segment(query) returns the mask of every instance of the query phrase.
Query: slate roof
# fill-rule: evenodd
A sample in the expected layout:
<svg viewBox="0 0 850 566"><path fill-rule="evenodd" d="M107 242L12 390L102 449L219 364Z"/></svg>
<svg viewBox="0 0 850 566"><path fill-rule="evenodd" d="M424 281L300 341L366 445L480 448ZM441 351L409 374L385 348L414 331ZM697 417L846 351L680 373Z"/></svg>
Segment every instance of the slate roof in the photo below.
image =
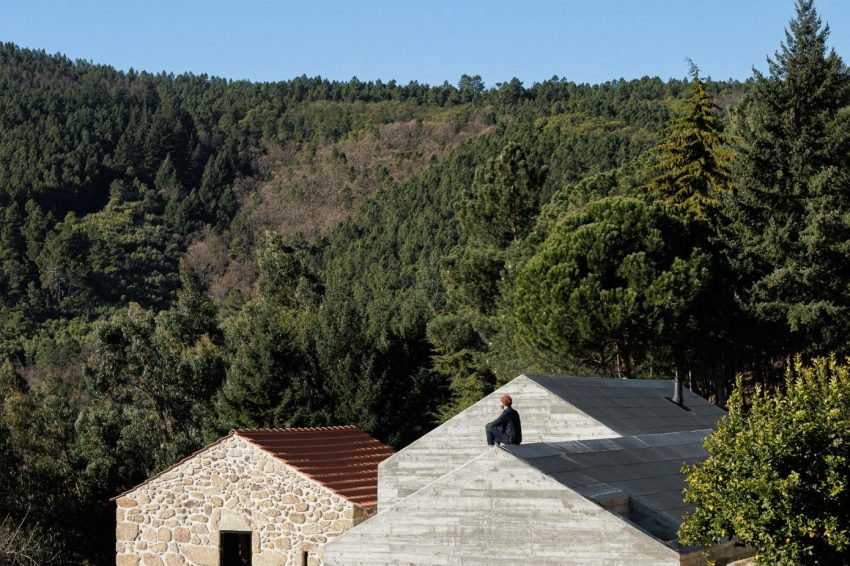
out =
<svg viewBox="0 0 850 566"><path fill-rule="evenodd" d="M726 412L683 386L684 409L670 401L673 393L673 380L653 380L529 375L528 378L622 436L629 436L709 429L713 429L717 421Z"/></svg>
<svg viewBox="0 0 850 566"><path fill-rule="evenodd" d="M711 430L692 431L603 439L501 446L507 451L541 472L589 499L598 501L621 495L629 495L629 514L627 519L671 547L679 549L676 532L681 524L685 513L692 510L693 506L683 502L685 482L681 469L684 463L692 464L705 460L708 455L702 443Z"/></svg>
<svg viewBox="0 0 850 566"><path fill-rule="evenodd" d="M128 494L232 436L237 436L268 453L358 506L369 507L377 505L377 469L380 462L393 454L393 449L351 425L308 428L293 428L237 429L146 480L142 483L112 498L113 501Z"/></svg>
<svg viewBox="0 0 850 566"><path fill-rule="evenodd" d="M369 507L377 504L377 468L379 463L394 453L393 449L353 426L271 429L238 429L231 432L273 455L339 495L360 506Z"/></svg>

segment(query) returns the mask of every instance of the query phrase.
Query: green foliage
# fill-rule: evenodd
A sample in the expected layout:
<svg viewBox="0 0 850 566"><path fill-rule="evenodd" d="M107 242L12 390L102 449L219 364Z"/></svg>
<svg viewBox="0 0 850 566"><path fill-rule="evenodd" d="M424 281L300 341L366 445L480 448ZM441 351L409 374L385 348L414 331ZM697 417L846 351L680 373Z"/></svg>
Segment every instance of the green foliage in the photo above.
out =
<svg viewBox="0 0 850 566"><path fill-rule="evenodd" d="M728 190L731 181L728 169L730 158L724 146L717 113L718 109L712 101L694 64L692 71L692 80L682 114L668 125L665 139L653 149L653 161L649 171L651 178L644 188L650 194L664 203L681 209L682 213L698 221L716 223L720 195Z"/></svg>
<svg viewBox="0 0 850 566"><path fill-rule="evenodd" d="M735 537L758 551L756 563L783 565L845 563L850 546L850 419L850 365L837 362L835 357L816 359L806 366L799 357L788 371L784 387L776 391L757 389L747 410L744 388L740 379L729 403L729 412L705 443L710 456L705 462L686 467L687 480L686 501L697 504L697 510L687 516L680 532L683 543L706 545Z"/></svg>
<svg viewBox="0 0 850 566"><path fill-rule="evenodd" d="M317 300L322 287L316 271L311 250L303 238L296 238L287 243L277 232L265 231L264 241L257 252L257 265L260 271L257 283L257 297L268 305L292 309L311 307Z"/></svg>
<svg viewBox="0 0 850 566"><path fill-rule="evenodd" d="M248 303L235 320L229 321L228 342L233 350L228 366L226 379L216 396L215 407L217 421L214 426L218 432L225 433L232 428L249 427L279 427L321 425L327 424L326 403L313 361L306 353L304 330L291 311L266 304Z"/></svg>
<svg viewBox="0 0 850 566"><path fill-rule="evenodd" d="M576 361L627 377L634 376L634 367L674 344L694 301L705 287L710 277L708 254L689 244L688 227L663 209L633 198L613 197L594 202L581 211L564 217L519 274L513 298L519 341L551 365L565 367Z"/></svg>
<svg viewBox="0 0 850 566"><path fill-rule="evenodd" d="M501 249L523 237L533 222L538 206L540 179L541 173L528 164L528 157L519 144L510 141L495 159L490 159L482 166L476 169L475 178L461 220L469 237L481 244L488 244Z"/></svg>
<svg viewBox="0 0 850 566"><path fill-rule="evenodd" d="M822 25L811 0L800 0L780 50L769 61L770 75L756 74L752 89L738 108L734 131L738 142L736 188L725 208L732 221L728 234L734 270L739 274L743 306L756 322L764 325L764 341L759 346L770 356L785 358L794 350L812 354L833 350L846 351L850 329L850 257L846 243L850 240L850 113L850 73L836 52L827 50L828 26Z"/></svg>
<svg viewBox="0 0 850 566"><path fill-rule="evenodd" d="M437 353L433 357L433 372L447 387L450 393L448 401L438 409L437 416L440 421L448 420L460 411L476 402L493 390L496 380L487 358L487 346L472 321L479 322L472 314L465 315L444 314L434 317L429 323L427 329L428 338Z"/></svg>
<svg viewBox="0 0 850 566"><path fill-rule="evenodd" d="M508 142L495 158L490 159L476 170L471 189L462 195L463 205L460 215L460 228L467 241L450 252L443 261L441 276L446 292L448 308L434 316L427 326L428 338L435 350L433 374L448 387L449 399L438 411L439 418L444 421L491 391L496 382L491 345L499 330L497 308L506 261L510 254L508 248L518 245L532 225L537 211L543 174L529 163L529 157L517 142Z"/></svg>
<svg viewBox="0 0 850 566"><path fill-rule="evenodd" d="M65 531L64 523L77 521L84 506L73 474L79 462L73 452L73 428L75 409L72 404L71 387L53 375L35 387L17 388L8 395L0 396L0 454L6 467L17 472L7 478L0 472L0 506L6 523L15 520L22 525L25 532L42 540L38 554L43 558L63 554L67 556L83 546L77 533L66 532L66 536L60 538L55 534Z"/></svg>
<svg viewBox="0 0 850 566"><path fill-rule="evenodd" d="M118 419L125 433L133 434L144 431L149 452L141 463L147 472L161 468L203 443L202 431L215 393L222 382L224 371L221 333L217 325L215 309L189 271L182 273L184 284L174 308L155 314L132 302L129 307L97 325L94 330L93 362L86 368L86 378L95 402L92 408L84 412L84 422L92 425L101 418Z"/></svg>
<svg viewBox="0 0 850 566"><path fill-rule="evenodd" d="M8 357L0 365L0 399L5 399L16 393L24 391L25 385L25 381L20 377Z"/></svg>

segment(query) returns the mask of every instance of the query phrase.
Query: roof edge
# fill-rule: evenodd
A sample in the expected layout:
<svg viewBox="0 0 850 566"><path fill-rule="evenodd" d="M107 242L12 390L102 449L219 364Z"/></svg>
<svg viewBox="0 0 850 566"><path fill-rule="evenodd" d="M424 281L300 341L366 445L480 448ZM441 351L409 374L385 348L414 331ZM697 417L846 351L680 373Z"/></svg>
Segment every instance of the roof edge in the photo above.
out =
<svg viewBox="0 0 850 566"><path fill-rule="evenodd" d="M206 445L181 459L177 462L148 478L142 482L109 499L109 501L115 501L120 498L125 496L157 479L161 476L171 471L191 459L197 456L207 450L221 443L232 436L235 436L234 431L230 431L228 434Z"/></svg>
<svg viewBox="0 0 850 566"><path fill-rule="evenodd" d="M246 432L278 432L293 431L297 432L318 431L343 430L345 429L356 430L365 434L369 434L361 431L353 424L347 424L345 425L340 425L316 427L286 427L282 428L276 427L248 427L231 429L228 433L232 434L234 433L241 436L241 433Z"/></svg>

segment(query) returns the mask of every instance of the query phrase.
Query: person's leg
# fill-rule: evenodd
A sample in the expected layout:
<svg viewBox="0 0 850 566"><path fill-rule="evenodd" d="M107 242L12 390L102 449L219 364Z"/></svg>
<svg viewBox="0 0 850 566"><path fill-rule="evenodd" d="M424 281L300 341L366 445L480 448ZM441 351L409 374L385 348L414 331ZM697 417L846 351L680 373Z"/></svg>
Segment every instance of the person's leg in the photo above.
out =
<svg viewBox="0 0 850 566"><path fill-rule="evenodd" d="M502 431L497 427L493 427L488 424L485 428L487 441L488 445L492 446L495 444L502 444L504 441Z"/></svg>
<svg viewBox="0 0 850 566"><path fill-rule="evenodd" d="M498 427L494 427L493 433L493 437L496 445L500 445L504 443L504 439L505 440L503 431L499 428Z"/></svg>

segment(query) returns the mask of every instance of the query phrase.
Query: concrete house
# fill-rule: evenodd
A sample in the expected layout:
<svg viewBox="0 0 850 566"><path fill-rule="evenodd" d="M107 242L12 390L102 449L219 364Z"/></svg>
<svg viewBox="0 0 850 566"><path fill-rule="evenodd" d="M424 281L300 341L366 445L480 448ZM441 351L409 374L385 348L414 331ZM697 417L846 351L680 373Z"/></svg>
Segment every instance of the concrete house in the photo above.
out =
<svg viewBox="0 0 850 566"><path fill-rule="evenodd" d="M377 464L394 453L391 448L351 426L340 427L236 430L141 484L116 497L116 562L119 566L156 565L237 565L314 566L318 564L317 552L321 546L375 513L377 501Z"/></svg>
<svg viewBox="0 0 850 566"><path fill-rule="evenodd" d="M632 565L696 565L704 562L700 549L682 547L675 534L688 507L683 501L682 464L699 462L708 456L701 443L724 412L686 389L681 405L673 402L673 382L522 375L378 465L378 514L325 545L320 552L325 566L392 564L441 565L508 565L529 563L547 565L627 564ZM523 421L523 445L490 449L485 446L483 426L498 414L498 397L509 393ZM721 564L752 553L731 542L709 550Z"/></svg>

